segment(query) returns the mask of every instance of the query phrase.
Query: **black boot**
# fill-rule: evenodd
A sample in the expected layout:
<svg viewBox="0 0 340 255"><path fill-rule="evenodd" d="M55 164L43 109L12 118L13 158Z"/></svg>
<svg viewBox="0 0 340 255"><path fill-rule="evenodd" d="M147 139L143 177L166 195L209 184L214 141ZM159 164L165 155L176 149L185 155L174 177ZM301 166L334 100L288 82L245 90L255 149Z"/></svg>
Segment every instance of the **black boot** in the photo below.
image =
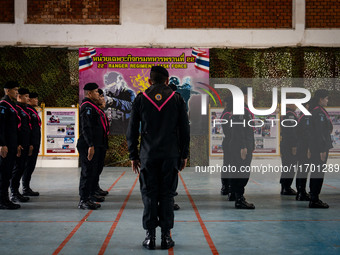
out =
<svg viewBox="0 0 340 255"><path fill-rule="evenodd" d="M176 211L180 209L180 206L179 205L175 203L174 206L174 211Z"/></svg>
<svg viewBox="0 0 340 255"><path fill-rule="evenodd" d="M240 209L255 209L255 208L254 204L250 203L248 203L245 199L243 195L241 196L235 196L237 197L235 203L235 208Z"/></svg>
<svg viewBox="0 0 340 255"><path fill-rule="evenodd" d="M156 230L154 229L150 229L146 231L146 237L142 244L144 247L150 250L154 250L156 247L156 242L155 244L156 236Z"/></svg>
<svg viewBox="0 0 340 255"><path fill-rule="evenodd" d="M290 195L292 196L295 195L293 196L297 195L297 192L293 189L290 187L286 187L282 186L281 189L281 193L279 194L284 195Z"/></svg>
<svg viewBox="0 0 340 255"><path fill-rule="evenodd" d="M13 192L15 193L11 193L10 200L13 202L27 202L29 201L29 197L22 196L19 192Z"/></svg>
<svg viewBox="0 0 340 255"><path fill-rule="evenodd" d="M309 208L320 208L325 209L329 208L329 205L328 204L323 202L319 199L317 200L311 200L309 203Z"/></svg>
<svg viewBox="0 0 340 255"><path fill-rule="evenodd" d="M169 249L175 245L175 243L172 239L170 234L170 230L162 230L161 241L161 249Z"/></svg>
<svg viewBox="0 0 340 255"><path fill-rule="evenodd" d="M39 192L36 192L34 191L30 188L23 188L23 195L26 196L38 196L40 195Z"/></svg>
<svg viewBox="0 0 340 255"><path fill-rule="evenodd" d="M305 191L298 191L297 195L296 196L296 200L299 201L310 201L310 195Z"/></svg>
<svg viewBox="0 0 340 255"><path fill-rule="evenodd" d="M21 206L19 204L15 204L11 202L11 201L7 199L8 200L1 200L0 203L0 209L4 209L11 210L19 209Z"/></svg>
<svg viewBox="0 0 340 255"><path fill-rule="evenodd" d="M103 197L108 195L108 191L105 191L99 188L100 189L98 189L95 191L95 195L99 196L103 196Z"/></svg>
<svg viewBox="0 0 340 255"><path fill-rule="evenodd" d="M105 197L96 195L92 195L91 198L92 201L99 202L104 202L105 201Z"/></svg>
<svg viewBox="0 0 340 255"><path fill-rule="evenodd" d="M233 192L229 193L228 194L228 201L235 201L236 197L235 193Z"/></svg>
<svg viewBox="0 0 340 255"><path fill-rule="evenodd" d="M81 209L92 210L96 210L98 208L96 204L95 204L89 200L80 200L79 205L78 203L78 208Z"/></svg>

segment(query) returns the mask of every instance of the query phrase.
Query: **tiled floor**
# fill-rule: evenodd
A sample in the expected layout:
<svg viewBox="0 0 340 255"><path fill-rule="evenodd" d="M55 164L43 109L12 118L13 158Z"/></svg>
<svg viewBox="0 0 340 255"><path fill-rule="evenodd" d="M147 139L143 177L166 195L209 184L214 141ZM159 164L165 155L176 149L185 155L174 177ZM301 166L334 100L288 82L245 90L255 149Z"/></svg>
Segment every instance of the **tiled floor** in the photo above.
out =
<svg viewBox="0 0 340 255"><path fill-rule="evenodd" d="M33 178L32 187L42 194L39 198L31 198L30 202L22 204L22 209L14 211L0 211L0 255L51 254L161 254L311 254L340 254L340 173L326 173L321 199L330 205L330 209L307 209L308 202L297 202L294 197L283 197L279 195L279 174L252 174L246 189L246 199L256 204L256 210L235 210L233 202L228 202L225 196L220 195L220 174L195 173L195 168L187 168L181 173L176 201L182 209L175 212L175 226L172 232L176 245L173 249L149 251L143 248L141 243L145 235L141 222L143 206L141 200L137 175L133 174L129 168L105 168L101 178L101 187L111 190L101 209L94 211L77 210L78 196L79 168L59 169L55 168L37 169ZM340 163L340 158L332 158L328 163ZM160 231L157 231L157 245L160 246ZM274 159L270 163L279 164L279 159ZM255 159L253 164L261 163L261 159Z"/></svg>

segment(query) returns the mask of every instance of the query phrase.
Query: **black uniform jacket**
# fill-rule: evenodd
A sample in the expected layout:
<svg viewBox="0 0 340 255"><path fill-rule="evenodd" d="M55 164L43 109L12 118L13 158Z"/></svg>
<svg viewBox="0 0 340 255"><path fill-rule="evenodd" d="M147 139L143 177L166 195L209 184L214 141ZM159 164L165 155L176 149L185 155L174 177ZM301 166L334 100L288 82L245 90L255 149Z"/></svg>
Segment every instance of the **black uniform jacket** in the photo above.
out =
<svg viewBox="0 0 340 255"><path fill-rule="evenodd" d="M243 115L233 115L231 119L233 123L231 129L231 138L229 146L231 151L236 152L239 154L241 148L242 149L247 148L249 154L250 153L254 150L254 128L248 125L248 121L254 119L254 115L249 110L247 105L245 105L244 110L245 114ZM250 123L251 125L255 125L255 123L251 122ZM245 123L245 125L242 124ZM234 124L237 123L239 124Z"/></svg>
<svg viewBox="0 0 340 255"><path fill-rule="evenodd" d="M297 116L293 110L289 108L287 108L286 115L283 115L281 119L286 120L283 124L288 127L285 127L281 125L281 138L282 136L281 144L281 148L286 149L290 151L292 147L297 147L298 140L297 133L297 126L295 126L298 121L298 117ZM288 121L288 120L292 120L293 121Z"/></svg>
<svg viewBox="0 0 340 255"><path fill-rule="evenodd" d="M299 119L298 121L297 130L297 152L299 157L306 157L309 148L311 151L312 138L312 116L310 116L302 114Z"/></svg>
<svg viewBox="0 0 340 255"><path fill-rule="evenodd" d="M317 153L326 152L330 149L333 148L332 144L331 135L333 128L333 126L330 118L328 113L323 107L319 106L313 109L312 114L313 129L312 136L313 137L312 142L312 150Z"/></svg>
<svg viewBox="0 0 340 255"><path fill-rule="evenodd" d="M159 159L180 157L184 159L188 157L189 150L190 132L188 117L184 100L179 94L175 92L169 87L165 85L153 85L143 93L139 93L133 102L131 116L128 127L127 134L127 139L130 155L130 159L148 158ZM138 152L139 134L139 130L141 126L141 137L140 156Z"/></svg>
<svg viewBox="0 0 340 255"><path fill-rule="evenodd" d="M9 97L7 96L6 96L1 99L1 101L7 101L5 102L0 102L0 146L6 146L12 148L16 148L18 145L18 129L21 124L15 102L11 101Z"/></svg>
<svg viewBox="0 0 340 255"><path fill-rule="evenodd" d="M21 121L21 126L19 130L19 144L23 146L27 146L32 145L31 140L31 132L32 128L31 123L31 118L28 112L27 105L19 102L17 104L17 110L19 114Z"/></svg>
<svg viewBox="0 0 340 255"><path fill-rule="evenodd" d="M29 105L27 105L27 109L29 114L31 118L31 128L32 126L31 135L31 144L36 146L39 145L40 145L41 137L41 120L35 108Z"/></svg>
<svg viewBox="0 0 340 255"><path fill-rule="evenodd" d="M82 102L80 109L80 121L79 125L80 135L78 141L78 146L85 147L93 147L91 146L100 147L106 147L106 137L108 132L105 121L105 115L103 111L99 109L99 107L90 99L85 97Z"/></svg>

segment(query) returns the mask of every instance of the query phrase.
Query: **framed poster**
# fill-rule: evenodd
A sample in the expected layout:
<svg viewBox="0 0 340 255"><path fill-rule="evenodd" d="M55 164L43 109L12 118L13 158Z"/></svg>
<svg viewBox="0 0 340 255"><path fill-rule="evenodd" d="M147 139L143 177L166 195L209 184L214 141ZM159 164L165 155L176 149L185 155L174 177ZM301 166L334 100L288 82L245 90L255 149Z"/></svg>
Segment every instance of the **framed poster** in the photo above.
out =
<svg viewBox="0 0 340 255"><path fill-rule="evenodd" d="M256 120L252 124L254 126L254 131L255 145L254 156L275 156L279 155L280 126L279 117L277 113L272 113L274 114L263 116L257 115L253 118ZM209 130L209 152L210 156L223 156L222 142L224 137L221 121L217 121L215 120L220 119L224 108L210 108L210 113L209 117L210 121Z"/></svg>
<svg viewBox="0 0 340 255"><path fill-rule="evenodd" d="M48 108L44 108L44 156L77 156L78 154L76 147L78 136L79 130L78 121L79 117L78 108L50 108L46 107Z"/></svg>
<svg viewBox="0 0 340 255"><path fill-rule="evenodd" d="M340 108L334 107L327 107L326 109L328 112L333 125L333 130L331 136L333 148L331 149L330 150L329 154L332 155L340 155Z"/></svg>

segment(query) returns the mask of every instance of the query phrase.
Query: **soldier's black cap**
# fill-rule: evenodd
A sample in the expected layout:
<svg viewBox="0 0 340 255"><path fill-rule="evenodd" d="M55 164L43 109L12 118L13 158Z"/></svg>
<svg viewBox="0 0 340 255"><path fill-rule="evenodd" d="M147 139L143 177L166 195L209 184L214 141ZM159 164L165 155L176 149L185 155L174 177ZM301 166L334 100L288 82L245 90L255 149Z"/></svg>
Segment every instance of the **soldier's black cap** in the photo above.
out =
<svg viewBox="0 0 340 255"><path fill-rule="evenodd" d="M38 98L38 93L32 92L29 93L29 98Z"/></svg>
<svg viewBox="0 0 340 255"><path fill-rule="evenodd" d="M84 87L84 88L82 89L87 90L89 91L94 90L98 88L98 85L95 83L87 83Z"/></svg>
<svg viewBox="0 0 340 255"><path fill-rule="evenodd" d="M98 89L99 95L103 95L104 94L102 89Z"/></svg>
<svg viewBox="0 0 340 255"><path fill-rule="evenodd" d="M159 66L154 66L151 68L151 72L154 72L159 73L165 76L165 77L169 77L169 73L168 73L167 69L163 68L165 67Z"/></svg>
<svg viewBox="0 0 340 255"><path fill-rule="evenodd" d="M18 95L22 95L29 94L30 93L28 89L26 88L19 88L18 93L20 94Z"/></svg>
<svg viewBox="0 0 340 255"><path fill-rule="evenodd" d="M9 81L5 83L4 88L7 89L12 89L16 87L20 87L19 83L16 81Z"/></svg>

